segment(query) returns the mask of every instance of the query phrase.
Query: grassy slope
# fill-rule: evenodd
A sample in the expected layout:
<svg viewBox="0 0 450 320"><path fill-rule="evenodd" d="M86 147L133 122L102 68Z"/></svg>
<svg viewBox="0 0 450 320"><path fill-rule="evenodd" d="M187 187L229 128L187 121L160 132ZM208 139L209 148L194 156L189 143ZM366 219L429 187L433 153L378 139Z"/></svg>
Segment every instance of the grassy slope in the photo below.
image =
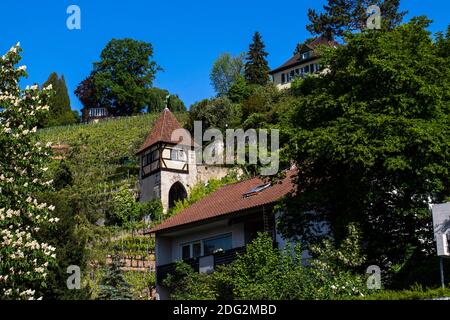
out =
<svg viewBox="0 0 450 320"><path fill-rule="evenodd" d="M87 193L96 199L107 200L109 192L114 192L118 185L127 184L132 187L137 185L139 168L135 153L149 133L160 114L147 114L138 116L107 120L96 123L57 127L39 130L39 138L44 142L50 142L54 145L68 145L72 147L79 145L83 146L81 154L76 155L76 161L70 165L76 182L85 181L85 183L79 183L79 187L88 186L93 192ZM147 249L147 243L152 249L153 239L137 237L133 241L129 241L123 244L124 252L120 252L126 255L145 255L141 247ZM102 242L100 246L95 245L90 248L89 259L94 260L102 259L114 252ZM116 234L123 235L122 229L109 227L107 231L102 227L93 226L105 241ZM133 285L133 292L140 295L143 291L142 286L135 285L141 280L141 274L136 278L136 273L129 272L126 277ZM175 114L182 125L185 121L187 114ZM149 278L145 281L154 281L154 275L149 273L144 276ZM98 282L100 278L97 278L95 283L90 283L98 290ZM102 207L102 202L96 200L96 205ZM124 163L122 158L127 158L131 161ZM124 230L126 236L129 236L128 230ZM59 161L54 161L55 167ZM101 189L107 192L101 193ZM102 195L98 196L99 190ZM114 240L111 245L115 244Z"/></svg>
<svg viewBox="0 0 450 320"><path fill-rule="evenodd" d="M40 130L39 135L45 141L50 141L54 144L66 144L73 145L80 142L83 136L85 138L89 149L93 151L106 152L103 156L99 153L99 159L105 160L108 158L118 159L125 156L133 157L135 152L140 144L151 129L154 122L159 114L145 114L145 115L121 118L102 121L95 123L57 127Z"/></svg>
<svg viewBox="0 0 450 320"><path fill-rule="evenodd" d="M146 114L144 115L119 118L101 121L96 123L57 127L40 130L39 135L43 142L51 142L55 145L62 145L66 144L73 146L79 144L83 145L87 155L83 158L83 170L90 171L110 177L113 176L125 166L120 159L127 158L132 162L126 166L133 168L133 174L136 175L137 165L136 152L150 131L154 123L161 114ZM176 114L176 116L183 125L186 115L184 114Z"/></svg>

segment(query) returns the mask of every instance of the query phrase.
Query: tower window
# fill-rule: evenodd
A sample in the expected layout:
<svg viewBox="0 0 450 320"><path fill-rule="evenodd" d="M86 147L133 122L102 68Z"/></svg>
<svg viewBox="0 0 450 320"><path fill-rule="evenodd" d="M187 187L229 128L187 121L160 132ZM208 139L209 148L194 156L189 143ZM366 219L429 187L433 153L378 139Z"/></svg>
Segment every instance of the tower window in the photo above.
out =
<svg viewBox="0 0 450 320"><path fill-rule="evenodd" d="M159 160L159 150L157 149L153 151L145 155L144 154L143 165L145 166L150 164L154 162L155 161Z"/></svg>
<svg viewBox="0 0 450 320"><path fill-rule="evenodd" d="M171 160L180 161L186 161L186 154L184 150L174 149L172 149L171 152Z"/></svg>
<svg viewBox="0 0 450 320"><path fill-rule="evenodd" d="M159 168L159 165L160 153L159 149L154 149L154 150L147 153L142 156L142 176L144 177L148 175L152 172Z"/></svg>

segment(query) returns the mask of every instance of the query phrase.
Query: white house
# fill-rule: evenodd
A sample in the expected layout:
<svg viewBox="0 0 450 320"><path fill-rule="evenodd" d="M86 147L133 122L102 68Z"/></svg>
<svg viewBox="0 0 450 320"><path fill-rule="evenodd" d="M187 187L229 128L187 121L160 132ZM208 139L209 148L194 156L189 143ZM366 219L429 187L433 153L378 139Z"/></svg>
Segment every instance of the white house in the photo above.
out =
<svg viewBox="0 0 450 320"><path fill-rule="evenodd" d="M295 189L292 179L297 169L288 170L284 179L278 183L272 184L268 181L257 177L233 184L225 185L152 229L147 232L156 236L156 267L157 289L160 299L168 299L169 295L168 289L162 285L162 280L170 273L174 271L176 261L183 260L189 264L198 272L212 272L216 266L229 263L235 259L236 253L245 251L245 246L253 240L259 231L264 231L271 234L275 244L284 247L284 240L276 229L275 221L277 214L274 210L275 203L282 198L288 196Z"/></svg>
<svg viewBox="0 0 450 320"><path fill-rule="evenodd" d="M290 88L292 80L297 77L304 77L309 74L316 73L321 70L320 57L317 49L320 46L335 47L339 46L337 42L328 40L323 36L321 36L309 43L302 45L296 54L280 66L269 72L275 85L280 89Z"/></svg>

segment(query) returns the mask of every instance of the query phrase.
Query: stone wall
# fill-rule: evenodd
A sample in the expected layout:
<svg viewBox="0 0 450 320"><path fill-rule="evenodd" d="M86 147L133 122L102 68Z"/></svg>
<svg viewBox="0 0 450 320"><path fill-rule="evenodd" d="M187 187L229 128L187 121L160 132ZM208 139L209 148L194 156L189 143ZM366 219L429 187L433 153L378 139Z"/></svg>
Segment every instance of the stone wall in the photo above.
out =
<svg viewBox="0 0 450 320"><path fill-rule="evenodd" d="M230 169L225 167L216 166L202 165L198 165L197 168L197 181L200 182L206 182L211 179L220 179L224 177L229 173Z"/></svg>

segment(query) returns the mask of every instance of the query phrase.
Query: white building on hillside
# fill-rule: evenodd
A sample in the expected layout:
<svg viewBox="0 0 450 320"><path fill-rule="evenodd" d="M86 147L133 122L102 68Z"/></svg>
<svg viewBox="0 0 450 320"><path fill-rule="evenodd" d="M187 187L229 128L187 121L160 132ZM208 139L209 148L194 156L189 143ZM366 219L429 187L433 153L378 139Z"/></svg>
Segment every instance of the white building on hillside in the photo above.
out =
<svg viewBox="0 0 450 320"><path fill-rule="evenodd" d="M275 85L280 89L290 88L292 80L297 77L304 77L309 74L318 72L321 70L320 59L317 49L319 46L338 47L338 42L328 40L323 36L317 38L308 44L304 44L293 57L292 57L280 66L269 72Z"/></svg>

